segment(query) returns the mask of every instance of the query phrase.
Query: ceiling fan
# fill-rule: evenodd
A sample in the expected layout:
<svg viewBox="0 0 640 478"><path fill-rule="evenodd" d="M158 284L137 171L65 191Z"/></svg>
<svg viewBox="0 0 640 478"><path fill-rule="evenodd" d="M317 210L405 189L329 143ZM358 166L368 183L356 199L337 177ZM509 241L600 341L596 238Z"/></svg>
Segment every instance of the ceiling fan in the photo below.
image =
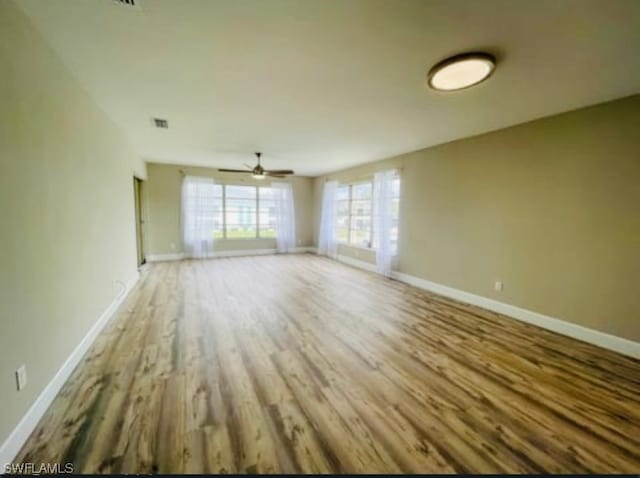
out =
<svg viewBox="0 0 640 478"><path fill-rule="evenodd" d="M260 162L262 153L256 152L255 154L257 157L258 162L256 166L252 167L246 164L244 165L248 168L247 170L225 169L218 169L219 172L244 173L252 174L253 179L263 179L268 176L269 177L283 178L287 175L295 174L293 170L266 170L262 167Z"/></svg>

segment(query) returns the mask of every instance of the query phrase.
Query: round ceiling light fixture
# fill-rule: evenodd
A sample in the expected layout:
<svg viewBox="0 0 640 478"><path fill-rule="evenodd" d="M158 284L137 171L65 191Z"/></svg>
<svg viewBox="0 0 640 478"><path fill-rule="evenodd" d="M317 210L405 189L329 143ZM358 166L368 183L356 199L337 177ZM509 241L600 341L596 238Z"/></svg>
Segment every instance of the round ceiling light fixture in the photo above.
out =
<svg viewBox="0 0 640 478"><path fill-rule="evenodd" d="M428 83L431 88L440 91L455 91L471 87L487 79L493 72L496 65L496 61L494 56L487 53L477 52L456 55L446 59L436 64L428 73Z"/></svg>

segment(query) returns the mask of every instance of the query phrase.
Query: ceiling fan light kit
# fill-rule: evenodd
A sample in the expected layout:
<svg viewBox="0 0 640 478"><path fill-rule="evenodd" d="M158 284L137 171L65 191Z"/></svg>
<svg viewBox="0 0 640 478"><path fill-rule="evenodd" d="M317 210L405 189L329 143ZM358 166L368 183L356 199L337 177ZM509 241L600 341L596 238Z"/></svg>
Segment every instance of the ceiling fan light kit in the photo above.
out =
<svg viewBox="0 0 640 478"><path fill-rule="evenodd" d="M227 169L218 169L219 172L240 173L251 174L254 179L258 180L262 180L267 177L284 178L288 175L292 175L295 174L293 170L268 170L264 169L261 165L261 157L262 153L256 152L255 154L258 161L257 165L252 168L247 165L247 170Z"/></svg>

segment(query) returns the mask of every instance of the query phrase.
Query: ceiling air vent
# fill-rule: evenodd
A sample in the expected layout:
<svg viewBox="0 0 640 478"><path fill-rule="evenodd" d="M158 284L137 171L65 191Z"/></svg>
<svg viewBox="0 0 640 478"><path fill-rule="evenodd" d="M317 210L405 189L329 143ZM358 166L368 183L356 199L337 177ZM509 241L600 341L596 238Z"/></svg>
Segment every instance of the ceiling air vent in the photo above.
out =
<svg viewBox="0 0 640 478"><path fill-rule="evenodd" d="M168 129L168 120L160 118L153 118L153 122L154 124L157 128Z"/></svg>

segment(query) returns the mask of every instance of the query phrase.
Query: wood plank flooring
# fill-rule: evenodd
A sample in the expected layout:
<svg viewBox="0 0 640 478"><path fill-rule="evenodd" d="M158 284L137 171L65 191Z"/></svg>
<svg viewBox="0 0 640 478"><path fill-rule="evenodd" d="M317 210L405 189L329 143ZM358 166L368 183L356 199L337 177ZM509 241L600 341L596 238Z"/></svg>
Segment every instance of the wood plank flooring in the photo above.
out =
<svg viewBox="0 0 640 478"><path fill-rule="evenodd" d="M640 473L640 362L472 306L466 305L313 255L285 255L151 264L142 280L68 381L19 455L19 462L74 462L76 472L171 473L296 472L403 472L438 473L467 472Z"/></svg>

